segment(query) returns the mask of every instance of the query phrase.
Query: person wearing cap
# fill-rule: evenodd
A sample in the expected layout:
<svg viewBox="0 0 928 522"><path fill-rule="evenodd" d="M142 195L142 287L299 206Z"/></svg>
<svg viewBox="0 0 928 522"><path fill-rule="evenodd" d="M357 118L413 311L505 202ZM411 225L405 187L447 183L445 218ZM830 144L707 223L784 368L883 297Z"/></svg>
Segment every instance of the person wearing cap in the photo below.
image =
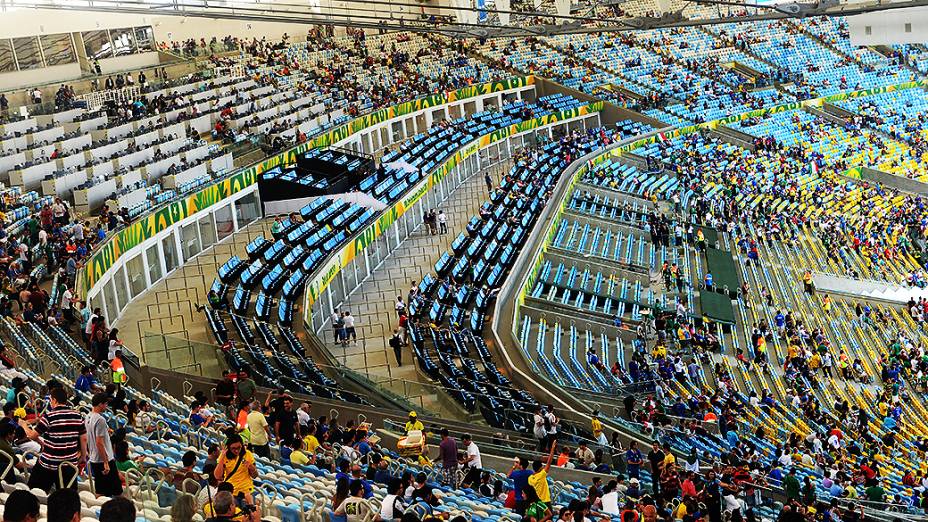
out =
<svg viewBox="0 0 928 522"><path fill-rule="evenodd" d="M108 406L110 398L106 393L98 393L92 397L92 409L85 421L85 428L87 433L90 473L93 479L96 493L101 496L116 497L122 494L123 490L116 463L107 423L103 415Z"/></svg>
<svg viewBox="0 0 928 522"><path fill-rule="evenodd" d="M410 411L408 420L405 426L405 432L407 436L411 431L424 431L424 426L421 421L418 420L416 411Z"/></svg>
<svg viewBox="0 0 928 522"><path fill-rule="evenodd" d="M41 438L43 442L39 459L33 468L29 478L28 486L48 492L58 483L60 466L66 462L78 467L86 461L87 451L87 435L85 425L81 414L69 406L67 394L63 388L58 387L50 391L50 408L40 418L34 429L23 419L18 420L26 438L37 441ZM64 484L76 487L73 468L68 467L61 469Z"/></svg>

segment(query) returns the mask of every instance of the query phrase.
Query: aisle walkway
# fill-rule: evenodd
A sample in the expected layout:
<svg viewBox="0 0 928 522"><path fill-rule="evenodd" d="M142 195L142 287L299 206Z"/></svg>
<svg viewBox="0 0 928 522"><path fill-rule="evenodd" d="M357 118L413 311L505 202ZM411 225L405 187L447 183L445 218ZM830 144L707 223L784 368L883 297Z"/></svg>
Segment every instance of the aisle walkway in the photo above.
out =
<svg viewBox="0 0 928 522"><path fill-rule="evenodd" d="M418 283L426 273L432 272L434 264L457 236L487 198L487 192L482 173L471 178L454 191L439 209L448 215L448 233L443 235L429 235L426 228L420 225L374 272L349 298L342 310L349 310L356 318L358 341L345 348L333 345L331 329L324 330L324 339L340 362L349 368L366 375L377 383L398 380L429 383L428 378L418 375L410 347L403 349L402 366L398 366L388 341L397 325L397 318L394 305L397 296L403 296L404 301L413 281ZM493 179L500 180L496 173ZM396 386L390 388L399 391Z"/></svg>

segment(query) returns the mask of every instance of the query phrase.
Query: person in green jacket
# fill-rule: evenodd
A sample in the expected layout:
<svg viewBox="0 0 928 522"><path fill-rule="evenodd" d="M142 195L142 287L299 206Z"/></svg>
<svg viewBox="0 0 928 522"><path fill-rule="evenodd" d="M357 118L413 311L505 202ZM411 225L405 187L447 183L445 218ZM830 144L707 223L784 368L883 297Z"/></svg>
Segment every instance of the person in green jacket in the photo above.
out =
<svg viewBox="0 0 928 522"><path fill-rule="evenodd" d="M790 469L789 473L783 480L783 487L788 500L792 500L799 501L801 496L801 486L796 474L795 469Z"/></svg>

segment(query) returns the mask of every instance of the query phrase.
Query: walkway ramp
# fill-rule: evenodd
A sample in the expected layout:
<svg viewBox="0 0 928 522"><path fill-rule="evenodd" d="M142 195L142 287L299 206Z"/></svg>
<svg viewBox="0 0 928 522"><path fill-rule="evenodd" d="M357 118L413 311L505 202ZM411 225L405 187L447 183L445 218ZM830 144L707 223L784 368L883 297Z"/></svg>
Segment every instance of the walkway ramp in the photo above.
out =
<svg viewBox="0 0 928 522"><path fill-rule="evenodd" d="M928 298L928 288L913 287L872 280L861 280L848 277L822 273L813 273L813 281L818 292L854 297L866 300L878 300L896 304L906 303L912 298L917 299L921 297Z"/></svg>

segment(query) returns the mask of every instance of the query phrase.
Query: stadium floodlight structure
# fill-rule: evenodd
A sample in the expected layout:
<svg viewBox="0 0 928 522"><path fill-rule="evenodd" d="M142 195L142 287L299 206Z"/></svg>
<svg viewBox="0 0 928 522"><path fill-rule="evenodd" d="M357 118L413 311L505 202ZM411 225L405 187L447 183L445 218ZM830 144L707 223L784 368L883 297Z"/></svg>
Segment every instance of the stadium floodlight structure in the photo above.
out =
<svg viewBox="0 0 928 522"><path fill-rule="evenodd" d="M624 17L603 17L595 15L595 6L621 5L625 2L588 0L563 10L563 2L554 7L552 0L533 0L527 5L503 9L511 4L507 1L495 0L492 6L479 0L479 5L470 0L422 0L331 0L324 5L320 0L297 2L289 0L279 2L228 0L0 0L0 11L20 8L91 11L146 15L193 17L247 21L339 26L379 30L436 33L459 38L525 37L580 33L618 32L795 17L823 16L848 16L888 10L928 6L928 0L907 0L892 2L877 0L849 3L832 0L809 2L746 2L734 0L688 0L688 4L720 7L717 17L687 19L681 9L648 16ZM722 15L722 7L737 10L741 15ZM414 14L410 9L428 10L428 14Z"/></svg>

